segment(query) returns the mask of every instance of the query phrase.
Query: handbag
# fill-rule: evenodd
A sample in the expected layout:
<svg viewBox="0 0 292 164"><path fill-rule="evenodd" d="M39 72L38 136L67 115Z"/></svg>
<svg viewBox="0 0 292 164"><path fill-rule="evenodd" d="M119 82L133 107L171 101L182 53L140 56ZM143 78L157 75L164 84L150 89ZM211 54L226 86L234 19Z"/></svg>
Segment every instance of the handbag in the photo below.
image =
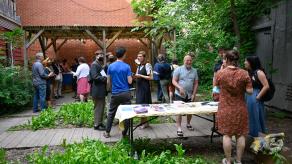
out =
<svg viewBox="0 0 292 164"><path fill-rule="evenodd" d="M60 72L57 76L56 74L55 80L60 81L61 79L62 74Z"/></svg>

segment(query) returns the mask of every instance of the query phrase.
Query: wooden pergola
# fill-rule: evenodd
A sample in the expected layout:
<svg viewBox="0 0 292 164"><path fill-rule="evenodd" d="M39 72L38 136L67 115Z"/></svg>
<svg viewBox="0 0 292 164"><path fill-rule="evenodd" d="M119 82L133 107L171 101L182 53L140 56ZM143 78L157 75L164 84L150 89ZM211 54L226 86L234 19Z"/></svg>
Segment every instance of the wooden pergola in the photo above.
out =
<svg viewBox="0 0 292 164"><path fill-rule="evenodd" d="M153 59L153 54L152 56L151 50L153 45L152 44L151 39L145 37L145 33L142 31L132 31L133 27L108 27L86 26L24 26L23 28L25 31L24 44L25 42L24 49L24 64L25 68L28 68L28 58L27 49L37 40L39 41L42 51L45 54L48 49L52 46L56 54L60 50L65 43L70 39L90 39L94 41L98 47L102 50L105 55L108 47L117 39L138 39L143 45L147 47L150 53L150 58ZM61 44L57 45L57 40L61 40ZM106 63L106 58L104 58L104 59Z"/></svg>

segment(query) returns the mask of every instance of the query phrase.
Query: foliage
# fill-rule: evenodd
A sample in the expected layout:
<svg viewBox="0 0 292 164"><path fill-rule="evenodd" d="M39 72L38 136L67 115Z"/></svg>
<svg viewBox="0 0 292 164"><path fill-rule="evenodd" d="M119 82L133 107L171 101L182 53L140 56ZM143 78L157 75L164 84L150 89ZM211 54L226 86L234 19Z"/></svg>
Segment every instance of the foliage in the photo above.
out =
<svg viewBox="0 0 292 164"><path fill-rule="evenodd" d="M164 46L167 50L169 56L174 57L176 55L181 64L184 55L190 51L195 52L197 57L194 62L194 66L197 67L200 74L200 86L205 85L203 86L211 85L213 76L212 69L214 65L216 54L215 50L221 47L228 49L232 49L236 43L237 39L233 28L233 24L231 16L231 6L230 1L196 0L191 1L187 0L165 1L164 2L158 1L140 0L133 0L132 5L135 12L140 16L148 16L152 17L152 21L147 22L149 23L141 22L142 26L134 28L133 31L138 30L144 30L146 35L156 39L162 36L168 36L175 28L176 32L176 44L171 40L167 40L164 42ZM240 33L240 46L241 60L242 62L246 55L254 53L256 44L255 34L252 28L253 23L256 19L258 17L268 13L272 5L273 0L235 0L235 10Z"/></svg>
<svg viewBox="0 0 292 164"><path fill-rule="evenodd" d="M81 127L79 126L86 127L93 127L94 122L93 115L94 117L93 104L91 100L90 102L84 103L76 102L78 103L71 103L63 105L58 112L53 111L51 108L49 108L41 112L39 116L33 117L32 116L32 121L28 121L28 123L22 125L18 125L10 128L9 130L18 130L27 129L36 130L46 128L53 128L57 126L75 125L76 126Z"/></svg>
<svg viewBox="0 0 292 164"><path fill-rule="evenodd" d="M23 38L24 32L21 28L18 28L14 29L15 30L5 32L0 35L0 39L4 40L5 42L9 44L10 48L9 51L10 55L10 59L9 59L12 67L13 65L13 51L15 48L19 48L22 47L23 43Z"/></svg>
<svg viewBox="0 0 292 164"><path fill-rule="evenodd" d="M145 164L160 163L171 164L180 163L186 164L188 163L203 164L210 163L200 157L196 158L187 158L182 155L178 156L172 154L169 150L163 151L157 155L146 154L144 150L141 155L139 160L136 160L130 156L129 156L128 152L130 152L130 145L126 141L122 141L112 146L106 145L100 141L97 141L85 139L82 143L76 143L68 145L63 144L64 148L64 152L48 152L48 148L46 145L41 152L36 152L28 156L29 163L40 163L44 164L49 163L96 163L107 164L118 163ZM177 145L177 151L184 152L181 145Z"/></svg>
<svg viewBox="0 0 292 164"><path fill-rule="evenodd" d="M7 162L5 158L6 153L4 149L2 148L0 148L0 164L6 164Z"/></svg>
<svg viewBox="0 0 292 164"><path fill-rule="evenodd" d="M61 107L59 112L58 113L59 119L65 124L69 124L78 126L89 127L93 127L94 121L94 115L93 104L91 100L90 102L86 103L72 103L64 105Z"/></svg>
<svg viewBox="0 0 292 164"><path fill-rule="evenodd" d="M28 78L32 75L25 73L25 71L20 67L4 67L4 66L0 64L0 99L1 99L0 103L1 109L3 113L3 109L15 108L20 107L26 105L31 102L32 98L32 87L30 78Z"/></svg>
<svg viewBox="0 0 292 164"><path fill-rule="evenodd" d="M31 127L34 131L35 130L43 128L50 128L55 127L56 123L57 114L50 108L47 109L41 112L39 116L37 117L32 116Z"/></svg>

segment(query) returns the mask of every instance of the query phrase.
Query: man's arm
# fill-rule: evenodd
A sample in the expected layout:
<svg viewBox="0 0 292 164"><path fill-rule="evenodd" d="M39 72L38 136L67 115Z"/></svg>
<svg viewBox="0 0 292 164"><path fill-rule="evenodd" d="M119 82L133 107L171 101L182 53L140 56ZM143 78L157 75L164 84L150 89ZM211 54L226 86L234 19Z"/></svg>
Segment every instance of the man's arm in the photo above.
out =
<svg viewBox="0 0 292 164"><path fill-rule="evenodd" d="M37 70L41 78L46 79L50 78L49 77L47 73L45 71L43 66L41 65L37 65Z"/></svg>

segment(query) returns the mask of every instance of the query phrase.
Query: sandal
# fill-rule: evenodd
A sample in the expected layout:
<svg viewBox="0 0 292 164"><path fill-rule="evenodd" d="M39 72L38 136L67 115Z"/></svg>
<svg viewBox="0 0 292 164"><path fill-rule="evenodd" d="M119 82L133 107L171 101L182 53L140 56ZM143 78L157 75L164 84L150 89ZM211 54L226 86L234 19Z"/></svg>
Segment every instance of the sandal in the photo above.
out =
<svg viewBox="0 0 292 164"><path fill-rule="evenodd" d="M225 158L223 159L222 160L222 164L227 164L227 159Z"/></svg>
<svg viewBox="0 0 292 164"><path fill-rule="evenodd" d="M234 162L234 164L242 164L242 162L238 162L236 159Z"/></svg>
<svg viewBox="0 0 292 164"><path fill-rule="evenodd" d="M180 137L183 137L183 132L181 131L177 131L177 135Z"/></svg>
<svg viewBox="0 0 292 164"><path fill-rule="evenodd" d="M192 125L188 125L186 126L188 130L193 131L194 131L194 127L193 129Z"/></svg>

